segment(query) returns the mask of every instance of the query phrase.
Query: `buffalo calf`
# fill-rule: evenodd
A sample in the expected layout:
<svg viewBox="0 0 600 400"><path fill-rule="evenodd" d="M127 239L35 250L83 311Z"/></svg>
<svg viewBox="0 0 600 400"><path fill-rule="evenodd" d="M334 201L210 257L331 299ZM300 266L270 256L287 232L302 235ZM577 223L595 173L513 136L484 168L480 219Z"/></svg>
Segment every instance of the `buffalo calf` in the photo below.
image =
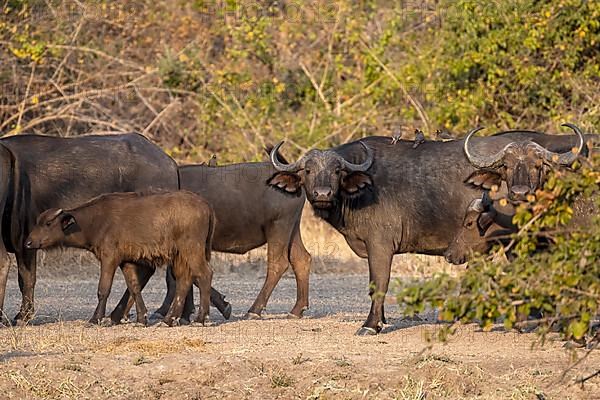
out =
<svg viewBox="0 0 600 400"><path fill-rule="evenodd" d="M200 288L200 308L197 318L197 322L203 322L208 314L212 271L209 264L215 219L213 210L203 198L190 192L181 191L148 194L132 193L114 193L99 196L80 206L69 210L49 209L40 215L26 242L26 247L31 249L48 248L59 246L80 248L92 251L101 263L101 274L98 289L98 305L90 321L96 323L103 319L116 268L121 267L129 290L135 299L138 321L145 324L147 311L141 296L141 286L136 278L138 269L152 269L165 264L171 264L176 281L175 298L163 321L172 326L181 316L186 296L193 282Z"/></svg>

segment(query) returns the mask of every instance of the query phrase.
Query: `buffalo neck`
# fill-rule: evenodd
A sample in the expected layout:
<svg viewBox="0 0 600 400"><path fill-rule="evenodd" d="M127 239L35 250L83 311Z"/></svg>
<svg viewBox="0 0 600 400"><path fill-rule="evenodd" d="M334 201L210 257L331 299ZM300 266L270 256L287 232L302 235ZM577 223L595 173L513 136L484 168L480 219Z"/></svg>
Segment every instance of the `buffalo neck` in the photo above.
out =
<svg viewBox="0 0 600 400"><path fill-rule="evenodd" d="M94 245L97 241L96 238L103 230L103 218L100 213L94 212L94 206L85 206L72 210L66 211L74 217L77 225L74 229L74 231L66 235L64 245L87 250L92 252L98 256L96 249Z"/></svg>

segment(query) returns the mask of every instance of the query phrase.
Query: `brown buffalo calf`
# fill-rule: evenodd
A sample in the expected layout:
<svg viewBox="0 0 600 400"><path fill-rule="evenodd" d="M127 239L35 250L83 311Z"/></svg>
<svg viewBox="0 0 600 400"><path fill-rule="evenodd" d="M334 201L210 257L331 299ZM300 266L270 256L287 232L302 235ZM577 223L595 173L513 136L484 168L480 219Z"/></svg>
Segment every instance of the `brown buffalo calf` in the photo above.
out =
<svg viewBox="0 0 600 400"><path fill-rule="evenodd" d="M213 230L215 222L213 210L203 198L190 192L181 191L149 194L129 193L117 193L102 195L72 210L50 209L40 215L26 242L26 247L34 249L61 246L81 248L93 252L101 263L101 274L98 289L98 305L90 321L96 323L105 317L106 302L110 292L116 268L121 266L128 288L135 299L138 321L145 324L147 311L141 296L141 286L137 278L137 268L154 268L168 263L172 265L176 281L175 298L164 320L170 326L181 316L185 298L193 282L200 288L200 309L196 320L203 323L208 313L212 272L209 264Z"/></svg>

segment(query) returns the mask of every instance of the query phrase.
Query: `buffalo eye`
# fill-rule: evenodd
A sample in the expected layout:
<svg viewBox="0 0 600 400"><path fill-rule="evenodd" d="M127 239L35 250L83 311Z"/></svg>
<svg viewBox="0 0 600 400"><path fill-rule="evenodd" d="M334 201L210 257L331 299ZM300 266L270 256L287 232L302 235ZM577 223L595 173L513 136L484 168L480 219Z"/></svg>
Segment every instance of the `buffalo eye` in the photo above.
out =
<svg viewBox="0 0 600 400"><path fill-rule="evenodd" d="M48 221L44 224L48 227L52 226L51 225L51 221Z"/></svg>
<svg viewBox="0 0 600 400"><path fill-rule="evenodd" d="M340 174L341 170L341 168L340 167L336 167L334 171L335 174L338 175Z"/></svg>
<svg viewBox="0 0 600 400"><path fill-rule="evenodd" d="M474 223L473 221L470 221L466 223L466 227L468 228L472 228Z"/></svg>
<svg viewBox="0 0 600 400"><path fill-rule="evenodd" d="M311 170L307 168L306 167L305 172L307 175L311 173Z"/></svg>

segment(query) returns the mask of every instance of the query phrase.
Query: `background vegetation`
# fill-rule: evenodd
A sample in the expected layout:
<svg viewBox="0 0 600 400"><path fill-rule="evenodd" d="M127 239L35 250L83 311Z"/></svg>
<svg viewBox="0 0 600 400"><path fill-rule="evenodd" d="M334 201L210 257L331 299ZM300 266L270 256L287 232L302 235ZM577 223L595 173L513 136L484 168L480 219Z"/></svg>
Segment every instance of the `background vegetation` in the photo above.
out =
<svg viewBox="0 0 600 400"><path fill-rule="evenodd" d="M574 121L589 130L596 130L600 121L600 3L581 0L516 0L485 2L468 0L380 1L214 1L208 0L156 2L147 0L113 1L1 0L0 5L0 133L9 134L28 132L74 135L95 130L141 131L170 151L178 160L203 160L217 152L222 162L263 159L262 146L285 138L296 155L312 146L326 147L371 134L412 136L415 127L430 135L437 129L446 129L460 137L468 128L482 124L492 128L530 128L554 131L561 121Z"/></svg>

